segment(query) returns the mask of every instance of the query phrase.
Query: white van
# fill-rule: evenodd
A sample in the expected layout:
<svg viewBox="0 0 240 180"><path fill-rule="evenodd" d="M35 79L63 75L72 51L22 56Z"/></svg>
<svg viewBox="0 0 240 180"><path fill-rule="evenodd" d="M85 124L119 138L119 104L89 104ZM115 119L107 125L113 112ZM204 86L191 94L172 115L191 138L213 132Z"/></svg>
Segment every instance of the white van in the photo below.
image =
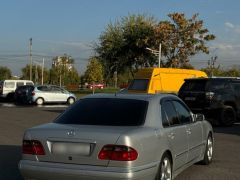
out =
<svg viewBox="0 0 240 180"><path fill-rule="evenodd" d="M10 99L12 98L17 87L25 85L34 85L34 83L32 81L28 80L3 80L1 81L0 82L0 97L4 98L8 98Z"/></svg>

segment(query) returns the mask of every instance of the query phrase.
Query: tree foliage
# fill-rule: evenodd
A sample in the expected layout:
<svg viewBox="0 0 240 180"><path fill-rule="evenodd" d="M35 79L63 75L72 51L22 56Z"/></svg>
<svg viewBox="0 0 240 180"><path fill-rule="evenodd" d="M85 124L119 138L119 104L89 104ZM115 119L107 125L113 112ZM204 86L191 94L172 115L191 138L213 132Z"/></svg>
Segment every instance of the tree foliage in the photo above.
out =
<svg viewBox="0 0 240 180"><path fill-rule="evenodd" d="M33 80L35 84L41 84L42 78L42 66L37 65L33 65L32 70L32 80ZM30 79L30 65L28 64L23 68L22 69L22 74L21 79ZM44 83L48 83L49 81L49 71L45 68L44 67L43 74L43 81Z"/></svg>
<svg viewBox="0 0 240 180"><path fill-rule="evenodd" d="M209 49L206 44L207 42L215 39L214 35L209 33L208 29L204 27L204 22L198 19L198 14L194 14L189 20L184 14L178 13L172 13L167 16L171 19L168 21L157 21L154 17L143 15L131 15L122 18L114 23L110 23L105 30L100 36L99 43L96 48L96 50L103 65L106 79L113 77L115 70L119 74L124 73L127 68L132 72L133 72L139 68L153 66L157 64L158 60L156 56L145 48L150 48L158 51L160 42L162 45L162 55L165 67L170 67L193 68L190 63L190 57L200 53L209 53Z"/></svg>
<svg viewBox="0 0 240 180"><path fill-rule="evenodd" d="M89 64L88 62L87 68L85 72L84 77L85 81L88 83L103 82L103 69L102 65L96 57L94 57L89 59Z"/></svg>
<svg viewBox="0 0 240 180"><path fill-rule="evenodd" d="M210 76L227 77L240 77L240 68L238 67L232 67L228 69L224 69L219 66L218 67L210 68L209 67L207 68L200 69L205 72L206 72L207 75Z"/></svg>
<svg viewBox="0 0 240 180"><path fill-rule="evenodd" d="M53 59L53 65L51 69L50 70L50 83L52 84L56 84L61 86L65 86L75 84L79 84L80 80L79 74L78 73L74 66L74 59L70 56L66 54L62 55L64 56L57 56L54 58Z"/></svg>
<svg viewBox="0 0 240 180"><path fill-rule="evenodd" d="M160 42L162 45L162 55L166 58L166 62L165 66L170 67L170 66L175 67L181 67L190 62L190 57L200 52L208 54L210 49L206 46L206 42L216 39L213 34L209 34L209 29L205 28L202 20L198 20L198 14L194 14L190 19L187 19L184 14L180 13L173 13L168 15L171 21L160 21L158 25L155 28L155 34L157 41L155 47L159 47L158 46Z"/></svg>
<svg viewBox="0 0 240 180"><path fill-rule="evenodd" d="M151 66L155 64L156 60L152 54L146 51L146 47L151 46L153 42L154 36L154 26L153 26L155 22L153 17L149 17L142 15L132 15L125 17L115 23L110 23L107 27L105 31L101 35L99 39L100 43L96 49L98 53L105 70L105 77L107 78L112 77L115 71L122 73L127 68L131 71L140 67Z"/></svg>
<svg viewBox="0 0 240 180"><path fill-rule="evenodd" d="M11 70L10 69L6 67L0 66L0 80L11 79L12 75Z"/></svg>

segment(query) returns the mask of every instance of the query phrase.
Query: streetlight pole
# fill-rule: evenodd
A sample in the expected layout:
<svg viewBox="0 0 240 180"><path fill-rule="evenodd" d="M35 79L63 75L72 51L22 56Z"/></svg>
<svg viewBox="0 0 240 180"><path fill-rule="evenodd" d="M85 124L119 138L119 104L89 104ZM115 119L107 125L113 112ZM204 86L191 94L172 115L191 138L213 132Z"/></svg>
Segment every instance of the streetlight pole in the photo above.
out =
<svg viewBox="0 0 240 180"><path fill-rule="evenodd" d="M158 50L154 50L152 49L147 47L146 49L150 51L151 51L151 53L157 56L158 56L158 67L161 68L161 51L162 47L160 42L159 46L159 50L157 51Z"/></svg>
<svg viewBox="0 0 240 180"><path fill-rule="evenodd" d="M159 45L159 53L158 58L159 56L159 60L158 64L159 68L161 67L161 42Z"/></svg>

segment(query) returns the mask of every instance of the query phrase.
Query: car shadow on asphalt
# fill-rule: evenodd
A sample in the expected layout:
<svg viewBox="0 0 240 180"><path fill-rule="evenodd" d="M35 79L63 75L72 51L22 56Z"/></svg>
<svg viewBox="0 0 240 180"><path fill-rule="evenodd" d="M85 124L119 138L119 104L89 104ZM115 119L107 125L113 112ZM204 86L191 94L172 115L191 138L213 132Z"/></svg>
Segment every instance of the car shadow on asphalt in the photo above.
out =
<svg viewBox="0 0 240 180"><path fill-rule="evenodd" d="M50 109L52 110L48 109L46 110L42 110L44 111L56 113L60 114L64 112L66 110L64 109L55 109L57 110Z"/></svg>
<svg viewBox="0 0 240 180"><path fill-rule="evenodd" d="M227 134L236 135L240 136L240 123L236 123L238 124L234 124L233 126L227 127L214 127L214 132L216 133L220 133Z"/></svg>
<svg viewBox="0 0 240 180"><path fill-rule="evenodd" d="M23 180L18 169L18 164L21 158L21 148L20 146L8 145L0 145L0 179L3 180Z"/></svg>

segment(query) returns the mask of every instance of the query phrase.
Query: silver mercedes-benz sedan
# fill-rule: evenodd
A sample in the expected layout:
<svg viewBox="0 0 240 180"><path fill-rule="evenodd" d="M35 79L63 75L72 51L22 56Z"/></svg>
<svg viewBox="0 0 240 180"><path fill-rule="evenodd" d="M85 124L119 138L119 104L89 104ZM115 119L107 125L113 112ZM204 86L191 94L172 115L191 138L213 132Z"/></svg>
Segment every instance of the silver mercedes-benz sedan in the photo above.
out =
<svg viewBox="0 0 240 180"><path fill-rule="evenodd" d="M182 171L191 165L197 162L204 164L208 164L212 161L213 151L213 131L211 125L205 120L203 115L194 115L185 104L176 96L168 94L145 95L121 94L98 94L91 95L79 100L71 106L52 123L42 125L26 130L23 138L22 153L22 159L19 163L19 168L24 179L39 180L55 179L60 180L136 180L171 180L175 177Z"/></svg>

